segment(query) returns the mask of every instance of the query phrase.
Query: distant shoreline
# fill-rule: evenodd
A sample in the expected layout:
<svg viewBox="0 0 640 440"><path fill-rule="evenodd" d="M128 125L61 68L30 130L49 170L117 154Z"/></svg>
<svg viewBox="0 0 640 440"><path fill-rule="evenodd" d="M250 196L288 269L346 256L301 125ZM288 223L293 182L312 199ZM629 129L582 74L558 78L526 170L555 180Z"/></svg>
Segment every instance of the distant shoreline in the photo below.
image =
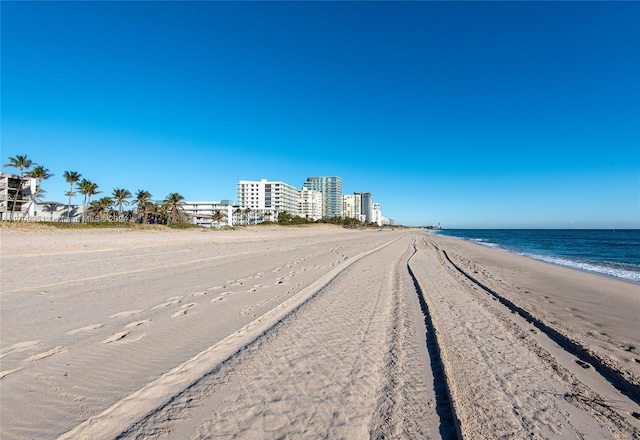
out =
<svg viewBox="0 0 640 440"><path fill-rule="evenodd" d="M589 273L615 278L635 284L640 284L640 251L635 248L640 249L640 229L480 229L449 229L440 231L436 235L451 237L551 264Z"/></svg>

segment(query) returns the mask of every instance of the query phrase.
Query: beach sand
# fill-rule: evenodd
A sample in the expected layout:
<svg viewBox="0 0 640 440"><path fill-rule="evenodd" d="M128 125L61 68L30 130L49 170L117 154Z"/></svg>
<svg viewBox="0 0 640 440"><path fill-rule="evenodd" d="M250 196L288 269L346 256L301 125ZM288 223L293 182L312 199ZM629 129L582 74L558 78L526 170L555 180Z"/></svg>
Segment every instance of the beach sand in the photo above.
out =
<svg viewBox="0 0 640 440"><path fill-rule="evenodd" d="M504 438L621 439L640 438L640 285L559 267L449 237L425 234L421 229L351 230L328 226L282 228L275 226L226 231L36 230L0 229L0 430L3 439L46 438L93 439L134 438L232 438L249 439L304 438L483 439Z"/></svg>

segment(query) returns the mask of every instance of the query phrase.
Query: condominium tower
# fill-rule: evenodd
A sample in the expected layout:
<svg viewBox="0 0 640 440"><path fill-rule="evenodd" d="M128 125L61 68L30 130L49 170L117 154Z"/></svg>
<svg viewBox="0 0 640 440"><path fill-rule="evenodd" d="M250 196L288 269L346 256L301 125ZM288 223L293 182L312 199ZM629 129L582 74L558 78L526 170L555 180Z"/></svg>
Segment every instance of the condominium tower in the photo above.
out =
<svg viewBox="0 0 640 440"><path fill-rule="evenodd" d="M0 172L0 220L17 219L27 216L35 216L36 203L30 203L33 199L33 195L36 191L37 187L37 179L8 173Z"/></svg>
<svg viewBox="0 0 640 440"><path fill-rule="evenodd" d="M374 220L373 203L373 199L371 193L367 192L355 192L354 195L356 199L360 198L360 214L364 217L365 221L369 222L373 222Z"/></svg>
<svg viewBox="0 0 640 440"><path fill-rule="evenodd" d="M303 187L320 192L322 195L323 206L322 213L323 218L342 217L343 200L342 197L342 182L341 177L335 176L329 177L309 177L303 185Z"/></svg>
<svg viewBox="0 0 640 440"><path fill-rule="evenodd" d="M266 178L259 181L240 180L237 186L237 197L239 208L247 208L253 211L270 216L273 220L277 219L279 213L285 211L292 215L300 215L300 190L283 182L277 181L268 181Z"/></svg>

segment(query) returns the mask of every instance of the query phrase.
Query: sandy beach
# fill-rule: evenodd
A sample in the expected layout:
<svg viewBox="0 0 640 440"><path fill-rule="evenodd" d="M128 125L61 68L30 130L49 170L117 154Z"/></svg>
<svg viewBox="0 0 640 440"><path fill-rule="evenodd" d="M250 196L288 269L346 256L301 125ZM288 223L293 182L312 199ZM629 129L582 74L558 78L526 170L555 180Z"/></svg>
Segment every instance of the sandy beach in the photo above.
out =
<svg viewBox="0 0 640 440"><path fill-rule="evenodd" d="M155 438L166 439L339 439L495 439L640 439L640 285L556 266L417 229L351 230L329 226L279 228L275 226L224 231L40 230L0 229L0 430L3 439L48 438L75 439Z"/></svg>

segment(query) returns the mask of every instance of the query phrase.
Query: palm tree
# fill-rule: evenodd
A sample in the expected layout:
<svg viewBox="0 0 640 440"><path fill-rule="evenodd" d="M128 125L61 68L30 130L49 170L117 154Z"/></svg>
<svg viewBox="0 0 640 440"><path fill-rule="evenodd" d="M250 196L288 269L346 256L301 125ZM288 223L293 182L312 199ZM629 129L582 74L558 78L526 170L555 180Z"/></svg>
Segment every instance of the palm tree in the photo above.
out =
<svg viewBox="0 0 640 440"><path fill-rule="evenodd" d="M81 174L77 172L73 171L64 171L63 176L66 181L70 184L70 189L65 195L69 195L68 204L68 208L69 222L71 222L71 198L76 195L73 191L73 185L80 180Z"/></svg>
<svg viewBox="0 0 640 440"><path fill-rule="evenodd" d="M170 225L174 223L177 216L180 211L183 204L184 197L178 193L170 193L163 202L163 205L170 211L171 217L171 221Z"/></svg>
<svg viewBox="0 0 640 440"><path fill-rule="evenodd" d="M109 197L103 197L98 200L91 203L90 211L97 216L99 220L105 220L108 215L111 208L114 203L113 199Z"/></svg>
<svg viewBox="0 0 640 440"><path fill-rule="evenodd" d="M227 218L227 213L220 209L215 209L211 215L212 226L212 228L214 223L219 225L220 223L221 222Z"/></svg>
<svg viewBox="0 0 640 440"><path fill-rule="evenodd" d="M145 224L148 211L150 207L149 206L151 197L151 193L147 191L143 190L138 190L136 194L135 199L131 202L137 205L137 209L138 215L142 215L142 223Z"/></svg>
<svg viewBox="0 0 640 440"><path fill-rule="evenodd" d="M152 202L147 202L145 206L145 212L146 214L150 214L150 216L153 220L155 224L159 224L159 218L162 214L163 210L163 206Z"/></svg>
<svg viewBox="0 0 640 440"><path fill-rule="evenodd" d="M46 192L41 187L42 181L47 179L53 176L53 174L49 173L49 170L39 165L37 165L34 169L26 173L28 177L36 179L36 186L35 190L31 196L29 203L26 210L25 215L28 213L30 208L33 203L38 201Z"/></svg>
<svg viewBox="0 0 640 440"><path fill-rule="evenodd" d="M241 223L241 217L243 210L240 208L236 208L233 212L233 224L236 225Z"/></svg>
<svg viewBox="0 0 640 440"><path fill-rule="evenodd" d="M131 198L131 192L125 189L115 188L112 194L115 200L115 202L118 206L118 222L121 220L122 212L124 204L128 205L129 203L126 199Z"/></svg>
<svg viewBox="0 0 640 440"><path fill-rule="evenodd" d="M13 220L14 213L16 204L21 193L24 177L24 171L29 169L32 165L36 165L32 161L27 158L27 155L16 155L16 157L9 157L9 163L3 166L8 167L18 168L20 171L20 179L19 185L15 193L11 210L11 215L10 219Z"/></svg>
<svg viewBox="0 0 640 440"><path fill-rule="evenodd" d="M98 185L84 178L77 184L80 194L84 194L84 198L83 223L85 219L85 214L89 209L89 205L91 202L91 196L101 193L100 191L97 191Z"/></svg>

